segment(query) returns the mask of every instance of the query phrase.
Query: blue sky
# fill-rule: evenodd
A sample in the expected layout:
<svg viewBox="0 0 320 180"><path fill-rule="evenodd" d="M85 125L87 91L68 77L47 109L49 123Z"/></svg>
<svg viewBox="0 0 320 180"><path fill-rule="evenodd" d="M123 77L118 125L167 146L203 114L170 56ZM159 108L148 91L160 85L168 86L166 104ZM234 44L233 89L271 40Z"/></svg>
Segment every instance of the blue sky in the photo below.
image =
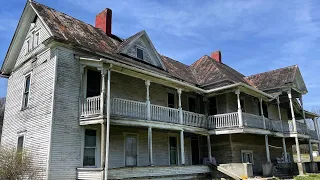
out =
<svg viewBox="0 0 320 180"><path fill-rule="evenodd" d="M215 1L181 0L169 1L127 0L39 0L39 2L49 6L91 24L94 24L95 15L107 7L113 9L113 33L123 38L128 37L141 30L146 30L158 51L163 54L187 64L191 64L203 55L208 55L213 51L222 50L222 61L245 75L250 75L291 65L298 64L303 76L309 92L304 98L306 109L311 109L315 107L320 107L320 80L319 76L320 66L320 12L320 1L298 1L286 0L282 1L274 0L265 1L253 0L240 1L236 0ZM2 63L26 1L25 0L0 1L0 62ZM5 79L0 79L0 96L5 96L7 83Z"/></svg>

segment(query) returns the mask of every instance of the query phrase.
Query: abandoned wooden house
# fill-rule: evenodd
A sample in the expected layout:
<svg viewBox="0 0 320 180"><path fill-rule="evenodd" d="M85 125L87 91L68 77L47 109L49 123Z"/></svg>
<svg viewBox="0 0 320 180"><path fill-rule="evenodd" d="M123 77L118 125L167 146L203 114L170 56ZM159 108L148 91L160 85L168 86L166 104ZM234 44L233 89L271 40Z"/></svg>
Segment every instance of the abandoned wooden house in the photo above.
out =
<svg viewBox="0 0 320 180"><path fill-rule="evenodd" d="M97 15L93 26L34 1L28 1L25 7L1 69L1 76L8 78L7 101L4 118L1 146L22 148L33 156L33 163L39 168L39 179L94 179L163 178L172 179L227 175L237 178L263 174L267 176L277 173L290 173L308 171L317 171L317 164L313 160L311 144L320 144L318 126L315 119L319 116L303 109L303 95L308 92L297 64L287 67L250 76L245 76L223 63L221 52L216 51L195 61L192 65L186 65L158 53L145 31L139 32L126 39L120 38L112 33L112 10L106 9ZM301 162L299 144L308 144L310 148L310 162ZM293 161L292 144L297 148L297 162ZM314 121L314 127L305 122L311 119Z"/></svg>

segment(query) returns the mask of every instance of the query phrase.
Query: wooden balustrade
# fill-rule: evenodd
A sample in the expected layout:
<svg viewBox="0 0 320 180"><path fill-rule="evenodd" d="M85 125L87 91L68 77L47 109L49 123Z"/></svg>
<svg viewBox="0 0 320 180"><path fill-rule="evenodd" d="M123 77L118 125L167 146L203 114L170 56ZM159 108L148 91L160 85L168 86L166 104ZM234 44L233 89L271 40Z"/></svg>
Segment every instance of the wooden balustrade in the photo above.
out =
<svg viewBox="0 0 320 180"><path fill-rule="evenodd" d="M191 112L187 111L183 111L183 124L193 126L199 127L203 127L205 128L207 127L207 123L205 115Z"/></svg>
<svg viewBox="0 0 320 180"><path fill-rule="evenodd" d="M166 107L155 105L151 105L151 120L158 121L173 123L180 124L179 115L179 110L177 109Z"/></svg>
<svg viewBox="0 0 320 180"><path fill-rule="evenodd" d="M271 120L266 118L266 122L268 122L267 129L271 130L272 131L279 132L283 132L283 121L277 120Z"/></svg>
<svg viewBox="0 0 320 180"><path fill-rule="evenodd" d="M100 96L94 96L96 97L92 97L86 98L82 104L81 111L81 115L83 116L87 116L100 114L101 103L101 99Z"/></svg>
<svg viewBox="0 0 320 180"><path fill-rule="evenodd" d="M221 114L209 116L208 119L209 123L208 124L209 128L212 129L226 128L235 127L239 126L239 120L238 113L236 112L233 113Z"/></svg>
<svg viewBox="0 0 320 180"><path fill-rule="evenodd" d="M308 130L307 125L298 121L296 121L297 129L298 133L304 134L308 134Z"/></svg>
<svg viewBox="0 0 320 180"><path fill-rule="evenodd" d="M243 115L244 126L246 126L256 128L264 129L264 124L262 116L255 115L246 113L242 113Z"/></svg>
<svg viewBox="0 0 320 180"><path fill-rule="evenodd" d="M147 107L146 103L135 101L122 99L118 98L114 98L112 102L112 110L111 114L116 115L128 117L132 118L145 119L146 119L147 113L146 107Z"/></svg>

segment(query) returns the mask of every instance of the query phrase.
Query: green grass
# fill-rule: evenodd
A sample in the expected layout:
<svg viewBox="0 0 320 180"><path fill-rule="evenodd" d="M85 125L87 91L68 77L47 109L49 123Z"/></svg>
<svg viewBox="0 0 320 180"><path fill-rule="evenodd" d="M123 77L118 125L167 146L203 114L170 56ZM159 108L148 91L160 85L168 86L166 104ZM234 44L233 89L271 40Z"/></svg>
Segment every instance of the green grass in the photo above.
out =
<svg viewBox="0 0 320 180"><path fill-rule="evenodd" d="M299 176L298 176L293 179L298 180L319 180L320 178L320 174L309 174L311 175Z"/></svg>

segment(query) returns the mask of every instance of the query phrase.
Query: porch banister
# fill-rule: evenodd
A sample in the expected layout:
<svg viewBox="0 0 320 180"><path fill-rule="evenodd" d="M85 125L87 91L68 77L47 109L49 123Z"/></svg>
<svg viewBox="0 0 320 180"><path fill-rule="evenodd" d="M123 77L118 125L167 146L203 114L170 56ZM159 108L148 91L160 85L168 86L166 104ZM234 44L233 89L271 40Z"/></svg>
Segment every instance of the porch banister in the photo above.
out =
<svg viewBox="0 0 320 180"><path fill-rule="evenodd" d="M110 93L110 85L111 75L111 71L109 68L107 71L108 76L107 83L107 102L106 125L106 144L105 142L106 149L105 162L104 175L104 179L107 180L108 178L108 166L109 148L110 130Z"/></svg>
<svg viewBox="0 0 320 180"><path fill-rule="evenodd" d="M269 147L268 140L268 135L265 135L265 145L267 158L267 162L271 162L270 155Z"/></svg>
<svg viewBox="0 0 320 180"><path fill-rule="evenodd" d="M239 127L243 127L243 120L242 111L240 99L240 91L238 88L235 92L235 93L237 96L238 111L239 119Z"/></svg>
<svg viewBox="0 0 320 180"><path fill-rule="evenodd" d="M207 135L207 139L208 151L208 156L209 162L212 162L211 146L211 144L210 135Z"/></svg>
<svg viewBox="0 0 320 180"><path fill-rule="evenodd" d="M147 120L151 120L151 110L150 95L150 89L149 91L150 87L150 80L146 80L145 83L147 92L146 95L147 112Z"/></svg>
<svg viewBox="0 0 320 180"><path fill-rule="evenodd" d="M261 115L263 120L264 129L266 129L266 123L264 115L263 106L263 102L262 98L259 98L260 106Z"/></svg>
<svg viewBox="0 0 320 180"><path fill-rule="evenodd" d="M179 108L178 106L179 114L180 125L181 124L183 124L183 115L182 108L181 97L182 89L180 88L177 89L178 97L178 104Z"/></svg>
<svg viewBox="0 0 320 180"><path fill-rule="evenodd" d="M313 150L311 140L310 138L308 144L309 142L309 150L310 162L314 162L313 155Z"/></svg>
<svg viewBox="0 0 320 180"><path fill-rule="evenodd" d="M288 162L287 155L286 146L286 142L284 136L282 139L283 148L284 156L284 161L287 162Z"/></svg>
<svg viewBox="0 0 320 180"><path fill-rule="evenodd" d="M182 129L180 132L180 143L181 157L181 164L184 165L185 165L185 159L184 144L184 132Z"/></svg>
<svg viewBox="0 0 320 180"><path fill-rule="evenodd" d="M148 144L149 160L149 165L151 166L155 165L153 163L153 149L152 145L153 147L152 136L152 128L150 127L148 127Z"/></svg>

